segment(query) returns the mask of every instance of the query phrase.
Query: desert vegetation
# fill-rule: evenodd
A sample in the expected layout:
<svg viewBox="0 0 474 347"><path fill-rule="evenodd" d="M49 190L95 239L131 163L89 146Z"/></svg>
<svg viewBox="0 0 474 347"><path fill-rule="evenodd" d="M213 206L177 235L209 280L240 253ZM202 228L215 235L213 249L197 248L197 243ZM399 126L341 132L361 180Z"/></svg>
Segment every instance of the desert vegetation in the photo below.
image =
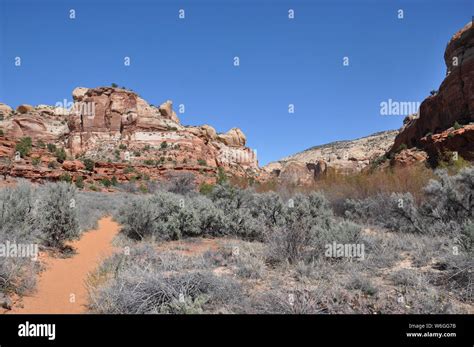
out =
<svg viewBox="0 0 474 347"><path fill-rule="evenodd" d="M117 218L122 226L120 241L123 250L104 262L90 280L90 308L92 312L107 313L449 313L472 312L473 225L472 220L474 170L467 168L452 176L445 171L437 171L420 191L420 201L409 192L379 193L359 199L347 198L343 203L344 214L335 213L330 202L321 192L301 193L285 197L275 192L257 193L249 189L241 189L224 182L200 195L192 189L175 193L159 189L152 194L138 195L124 205ZM363 255L328 254L329 245L363 245ZM211 242L215 246L201 250L198 244Z"/></svg>
<svg viewBox="0 0 474 347"><path fill-rule="evenodd" d="M105 260L88 278L89 310L96 313L456 313L473 312L473 250L474 230L473 215L474 169L469 166L454 174L441 170L431 174L415 197L411 191L384 191L356 196L351 192L331 200L324 191L291 192L287 190L258 193L252 188L242 189L231 184L224 178L204 191L196 186L190 174L177 175L164 184L148 181L144 191L132 184L118 185L115 193L79 191L73 183L62 182L36 186L24 181L0 191L0 243L37 244L42 249L67 256L72 250L68 248L68 241L79 238L82 232L94 228L98 219L111 214L122 227L116 242L118 252ZM7 294L25 295L33 291L41 263L22 257L0 257L0 291Z"/></svg>

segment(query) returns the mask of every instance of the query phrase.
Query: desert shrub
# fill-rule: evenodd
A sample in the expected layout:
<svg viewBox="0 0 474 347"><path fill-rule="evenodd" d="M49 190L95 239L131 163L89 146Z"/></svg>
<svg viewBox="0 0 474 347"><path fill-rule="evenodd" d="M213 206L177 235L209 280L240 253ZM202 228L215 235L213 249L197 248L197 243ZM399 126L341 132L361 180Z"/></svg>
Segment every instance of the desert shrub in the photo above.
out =
<svg viewBox="0 0 474 347"><path fill-rule="evenodd" d="M47 148L50 153L54 153L55 152L57 148L55 144L51 143L48 143L47 146Z"/></svg>
<svg viewBox="0 0 474 347"><path fill-rule="evenodd" d="M358 242L361 228L356 224L346 221L339 221L335 219L327 201L321 193L312 193L307 196L298 194L287 203L283 208L275 226L267 235L268 249L268 260L272 262L278 262L287 261L291 263L296 263L301 260L309 262L323 255L326 245L334 242L339 243L349 243L353 244Z"/></svg>
<svg viewBox="0 0 474 347"><path fill-rule="evenodd" d="M239 278L254 279L262 279L265 275L266 271L265 256L265 251L266 247L264 243L233 240L216 250L208 250L204 255L204 257L208 263L214 266L224 266L232 270Z"/></svg>
<svg viewBox="0 0 474 347"><path fill-rule="evenodd" d="M432 170L422 165L413 165L413 166L383 170L378 169L365 171L358 173L346 174L329 171L322 177L314 182L314 186L310 188L322 192L329 201L335 213L342 216L344 215L344 202L348 199L363 199L375 196L380 194L385 195L389 195L394 192L399 193L411 193L418 203L424 198L423 188L434 176Z"/></svg>
<svg viewBox="0 0 474 347"><path fill-rule="evenodd" d="M82 189L84 188L84 178L82 176L78 176L75 181L75 184L77 188Z"/></svg>
<svg viewBox="0 0 474 347"><path fill-rule="evenodd" d="M32 148L32 139L29 137L24 137L20 139L20 141L16 144L15 149L15 151L19 152L21 157L24 158L29 154Z"/></svg>
<svg viewBox="0 0 474 347"><path fill-rule="evenodd" d="M370 279L364 276L359 273L352 273L346 285L347 290L348 289L355 290L359 290L365 294L368 295L372 295L376 294L378 290L377 289L370 280Z"/></svg>
<svg viewBox="0 0 474 347"><path fill-rule="evenodd" d="M199 192L204 195L210 195L212 192L214 188L214 185L206 183L202 183L199 188Z"/></svg>
<svg viewBox="0 0 474 347"><path fill-rule="evenodd" d="M267 314L315 314L324 313L325 310L320 299L321 297L319 291L313 291L302 289L291 289L286 291L275 289L259 295L251 301L254 313Z"/></svg>
<svg viewBox="0 0 474 347"><path fill-rule="evenodd" d="M422 221L413 197L410 193L392 193L390 196L381 194L362 200L347 200L345 206L346 212L346 216L354 220L366 223L372 223L380 225L390 230L405 232L423 232Z"/></svg>
<svg viewBox="0 0 474 347"><path fill-rule="evenodd" d="M129 252L118 252L103 261L94 275L91 282L100 282L100 279L109 274L114 274L116 277L119 272L130 270L134 267L144 268L148 266L155 271L164 272L181 272L187 270L205 269L207 264L204 258L199 256L185 256L175 252L169 251L158 252L154 244L145 242L141 242L129 248Z"/></svg>
<svg viewBox="0 0 474 347"><path fill-rule="evenodd" d="M91 172L93 171L95 166L95 162L92 160L88 158L85 158L83 161L83 163L85 167L86 170Z"/></svg>
<svg viewBox="0 0 474 347"><path fill-rule="evenodd" d="M223 184L221 185L216 185L209 196L217 208L223 211L225 218L225 227L223 231L225 234L234 235L251 240L263 240L265 229L264 223L252 214L252 202L254 198L254 194L252 192L235 187L228 184Z"/></svg>
<svg viewBox="0 0 474 347"><path fill-rule="evenodd" d="M107 188L111 186L112 184L110 180L111 179L106 178L102 178L101 181L100 181L103 186Z"/></svg>
<svg viewBox="0 0 474 347"><path fill-rule="evenodd" d="M411 193L394 193L390 196L381 194L374 197L361 200L346 200L346 216L355 220L377 224L390 230L406 232L431 233L447 232L458 233L465 222L472 219L474 206L474 169L471 167L461 170L457 175L449 176L446 171L437 171L438 180L430 180L424 189L425 198L421 204L417 204Z"/></svg>
<svg viewBox="0 0 474 347"><path fill-rule="evenodd" d="M49 246L64 248L64 241L73 240L79 236L79 226L77 217L75 187L66 183L59 183L55 184L48 184L41 188L38 209L39 212L36 217L36 225L42 235L44 242Z"/></svg>
<svg viewBox="0 0 474 347"><path fill-rule="evenodd" d="M116 176L112 176L111 180L111 184L114 186L117 186L118 185L118 181Z"/></svg>
<svg viewBox="0 0 474 347"><path fill-rule="evenodd" d="M209 199L203 196L194 196L190 201L192 207L196 212L199 217L199 225L200 233L213 236L217 236L222 235L225 228L225 224L226 220L223 211L215 207L214 203Z"/></svg>
<svg viewBox="0 0 474 347"><path fill-rule="evenodd" d="M390 280L396 285L402 287L411 287L416 288L421 287L425 287L427 284L426 278L422 275L413 270L407 269L402 269L390 274Z"/></svg>
<svg viewBox="0 0 474 347"><path fill-rule="evenodd" d="M16 187L9 187L0 189L0 234L8 234L8 237L17 238L23 238L31 236L32 226L34 223L35 193L30 184L25 181L20 181Z"/></svg>
<svg viewBox="0 0 474 347"><path fill-rule="evenodd" d="M41 162L40 158L34 157L36 158L32 158L32 165L37 166L41 163Z"/></svg>
<svg viewBox="0 0 474 347"><path fill-rule="evenodd" d="M62 174L61 173L61 177L60 175L59 180L64 182L71 183L72 183L72 176L70 174L66 173Z"/></svg>
<svg viewBox="0 0 474 347"><path fill-rule="evenodd" d="M120 144L119 147L120 150L126 150L127 148L128 147L124 144Z"/></svg>
<svg viewBox="0 0 474 347"><path fill-rule="evenodd" d="M279 195L273 192L266 192L268 193L255 194L255 198L250 201L250 207L252 216L257 218L261 217L265 222L266 226L275 226L281 224L283 216L284 204L282 200Z"/></svg>
<svg viewBox="0 0 474 347"><path fill-rule="evenodd" d="M31 258L23 257L4 257L0 263L0 293L14 293L18 295L23 295L31 293L35 287L36 283L36 274L39 270L38 262L34 262Z"/></svg>
<svg viewBox="0 0 474 347"><path fill-rule="evenodd" d="M228 182L228 178L223 168L222 167L218 167L217 174L217 178L216 183L219 184L224 184Z"/></svg>
<svg viewBox="0 0 474 347"><path fill-rule="evenodd" d="M445 170L441 170L437 171L438 180L431 180L425 188L426 201L422 206L422 212L427 215L432 219L444 222L453 221L465 221L473 218L474 208L474 167L469 167L461 170L457 175L449 176Z"/></svg>
<svg viewBox="0 0 474 347"><path fill-rule="evenodd" d="M135 199L124 207L119 220L123 226L122 231L131 238L140 239L151 237L155 237L161 239L177 239L180 235L179 227L184 223L189 223L193 216L192 213L186 217L186 213L180 214L187 219L181 222L177 220L176 216L180 213L181 206L185 207L184 199L180 199L180 197L172 193L166 192L158 192L151 197L139 198Z"/></svg>
<svg viewBox="0 0 474 347"><path fill-rule="evenodd" d="M168 147L168 143L165 141L160 144L160 149L163 150L167 148Z"/></svg>
<svg viewBox="0 0 474 347"><path fill-rule="evenodd" d="M0 129L0 136L4 136L4 130L2 129Z"/></svg>
<svg viewBox="0 0 474 347"><path fill-rule="evenodd" d="M179 173L172 176L168 184L167 189L169 191L176 194L180 194L184 195L194 191L196 187L194 174L190 173Z"/></svg>
<svg viewBox="0 0 474 347"><path fill-rule="evenodd" d="M96 313L131 314L162 313L174 314L214 312L238 300L242 297L241 289L237 282L229 278L219 277L207 271L196 271L181 273L165 274L159 271L133 267L118 272L115 279L91 292L91 310Z"/></svg>
<svg viewBox="0 0 474 347"><path fill-rule="evenodd" d="M225 219L222 211L216 209L212 201L202 196L182 196L168 192L159 191L149 197L135 199L122 210L120 220L123 225L122 231L131 238L140 239L151 237L159 239L178 239L182 237L195 236L203 234L214 235L223 233Z"/></svg>
<svg viewBox="0 0 474 347"><path fill-rule="evenodd" d="M197 159L197 161L198 165L203 166L207 166L207 161L203 159L199 158L201 159Z"/></svg>
<svg viewBox="0 0 474 347"><path fill-rule="evenodd" d="M268 247L268 253L267 258L270 263L287 262L294 264L302 261L307 263L312 262L325 255L326 246L334 243L341 244L356 244L360 242L359 238L361 229L359 225L346 221L338 221L332 220L327 223L316 224L310 226L308 221L287 224L283 227L278 227L272 230L267 237Z"/></svg>
<svg viewBox="0 0 474 347"><path fill-rule="evenodd" d="M57 158L58 162L62 163L66 158L67 156L65 151L64 148L57 148L55 151L55 157Z"/></svg>

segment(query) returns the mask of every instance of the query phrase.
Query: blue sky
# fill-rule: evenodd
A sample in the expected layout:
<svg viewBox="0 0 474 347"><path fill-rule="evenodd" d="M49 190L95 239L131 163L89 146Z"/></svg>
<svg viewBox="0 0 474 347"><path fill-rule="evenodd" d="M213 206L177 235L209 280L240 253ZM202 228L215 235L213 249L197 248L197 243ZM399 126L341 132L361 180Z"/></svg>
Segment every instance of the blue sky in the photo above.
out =
<svg viewBox="0 0 474 347"><path fill-rule="evenodd" d="M0 101L15 107L20 104L55 104L65 98L70 100L72 91L76 86L97 87L113 83L133 89L149 102L157 105L170 98L175 105L184 104L187 111L179 116L184 125L211 124L221 133L235 126L241 128L247 136L249 146L257 149L260 165L316 145L338 140L357 138L379 131L399 128L404 116L380 116L380 103L389 100L421 102L433 89L438 88L445 75L444 50L450 37L470 20L474 12L473 0L398 0L266 1L261 0L123 1L44 1L0 0ZM295 9L295 19L288 19L288 9ZM76 20L69 19L70 8L76 10ZM404 9L404 20L397 19L398 9ZM185 20L178 18L179 9L185 9ZM131 57L131 66L124 66L125 56ZM233 66L235 55L240 58L240 67ZM294 104L295 114L288 113L288 104ZM21 57L21 67L15 67L15 57ZM349 66L343 66L344 56L349 57Z"/></svg>

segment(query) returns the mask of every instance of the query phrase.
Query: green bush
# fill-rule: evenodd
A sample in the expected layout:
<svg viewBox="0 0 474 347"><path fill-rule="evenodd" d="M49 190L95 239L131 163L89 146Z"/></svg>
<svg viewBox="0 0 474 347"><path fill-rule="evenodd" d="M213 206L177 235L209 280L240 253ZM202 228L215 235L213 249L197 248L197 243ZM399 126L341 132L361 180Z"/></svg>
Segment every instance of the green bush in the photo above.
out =
<svg viewBox="0 0 474 347"><path fill-rule="evenodd" d="M218 167L217 178L217 184L223 184L227 182L228 180L228 179L223 168L222 167Z"/></svg>
<svg viewBox="0 0 474 347"><path fill-rule="evenodd" d="M108 178L104 178L102 179L101 180L101 184L105 187L107 188L111 186L112 184L112 183Z"/></svg>
<svg viewBox="0 0 474 347"><path fill-rule="evenodd" d="M165 149L168 147L168 143L165 141L160 144L160 149L164 150Z"/></svg>
<svg viewBox="0 0 474 347"><path fill-rule="evenodd" d="M207 162L203 159L198 159L197 161L198 165L205 166L207 166Z"/></svg>
<svg viewBox="0 0 474 347"><path fill-rule="evenodd" d="M57 148L55 152L55 156L60 163L64 162L65 161L67 156L65 151L64 148Z"/></svg>
<svg viewBox="0 0 474 347"><path fill-rule="evenodd" d="M462 126L456 121L453 126L454 130L457 130L462 128Z"/></svg>
<svg viewBox="0 0 474 347"><path fill-rule="evenodd" d="M29 137L24 137L20 139L20 141L16 144L15 149L18 153L19 152L21 157L24 158L30 153L32 146L32 139Z"/></svg>
<svg viewBox="0 0 474 347"><path fill-rule="evenodd" d="M36 158L32 158L32 165L37 166L41 163L41 162L40 158L34 157Z"/></svg>
<svg viewBox="0 0 474 347"><path fill-rule="evenodd" d="M85 169L88 171L92 172L93 171L95 166L95 162L92 160L88 158L87 158L83 160L83 164L85 165Z"/></svg>
<svg viewBox="0 0 474 347"><path fill-rule="evenodd" d="M75 184L77 188L82 189L84 188L84 178L82 176L78 176L76 179Z"/></svg>
<svg viewBox="0 0 474 347"><path fill-rule="evenodd" d="M200 186L199 191L201 194L207 195L211 194L214 188L214 185L206 183L202 183Z"/></svg>
<svg viewBox="0 0 474 347"><path fill-rule="evenodd" d="M67 173L65 173L61 175L59 179L61 179L59 180L65 182L69 183L72 183L72 176L69 174Z"/></svg>
<svg viewBox="0 0 474 347"><path fill-rule="evenodd" d="M119 147L120 150L126 150L127 148L128 147L124 144L120 144Z"/></svg>
<svg viewBox="0 0 474 347"><path fill-rule="evenodd" d="M49 143L48 142L47 147L48 151L51 153L57 152L56 151L57 148L55 144Z"/></svg>
<svg viewBox="0 0 474 347"><path fill-rule="evenodd" d="M135 168L131 166L126 166L128 167L124 168L123 172L126 174L132 173L135 172Z"/></svg>

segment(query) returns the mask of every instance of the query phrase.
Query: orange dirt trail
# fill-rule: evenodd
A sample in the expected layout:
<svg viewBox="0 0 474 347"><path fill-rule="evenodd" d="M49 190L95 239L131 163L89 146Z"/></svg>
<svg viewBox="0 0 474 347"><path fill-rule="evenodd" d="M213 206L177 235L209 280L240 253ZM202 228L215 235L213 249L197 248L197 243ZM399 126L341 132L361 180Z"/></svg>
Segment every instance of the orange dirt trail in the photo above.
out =
<svg viewBox="0 0 474 347"><path fill-rule="evenodd" d="M119 225L109 217L99 220L97 229L83 233L81 239L69 244L75 249L76 253L70 258L63 259L47 256L44 260L46 267L45 271L41 273L38 280L36 292L31 296L25 296L22 300L23 307L15 307L10 313L39 314L61 314L86 313L87 293L85 282L88 274L96 269L102 259L112 254L115 248L112 245L112 241L119 231ZM75 302L71 302L72 293L75 297Z"/></svg>

